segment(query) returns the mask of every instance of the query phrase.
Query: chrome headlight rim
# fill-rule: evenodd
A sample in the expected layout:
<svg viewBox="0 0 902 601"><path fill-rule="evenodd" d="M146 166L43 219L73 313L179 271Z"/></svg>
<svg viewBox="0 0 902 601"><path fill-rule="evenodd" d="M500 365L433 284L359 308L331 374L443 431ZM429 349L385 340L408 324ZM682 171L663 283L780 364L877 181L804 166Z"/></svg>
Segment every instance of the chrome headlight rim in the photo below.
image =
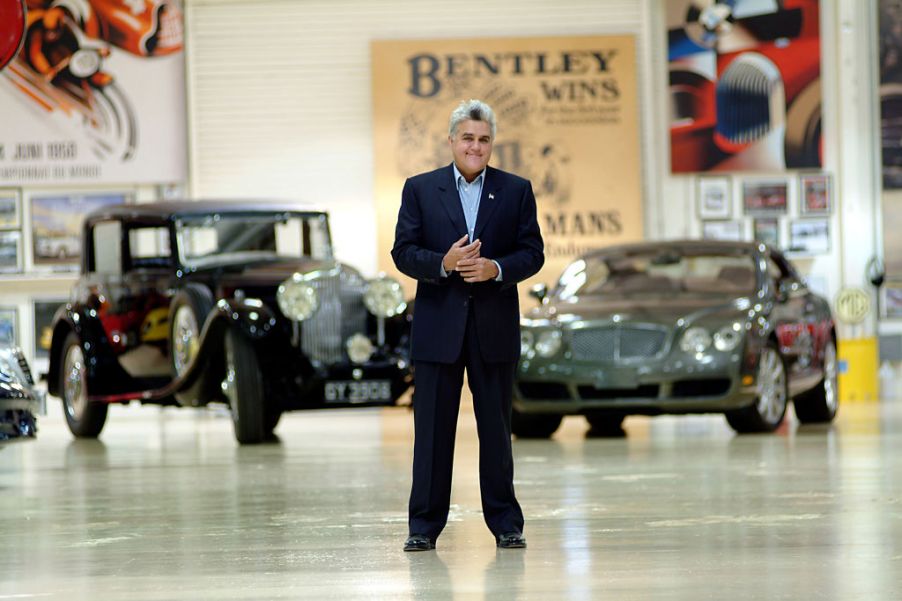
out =
<svg viewBox="0 0 902 601"><path fill-rule="evenodd" d="M549 329L541 332L536 339L534 346L536 352L540 357L547 358L555 356L560 350L562 346L562 334L560 330L556 329Z"/></svg>
<svg viewBox="0 0 902 601"><path fill-rule="evenodd" d="M694 354L703 353L711 347L712 343L712 338L710 333L706 328L699 326L694 326L687 329L683 334L680 341L680 349L684 352Z"/></svg>
<svg viewBox="0 0 902 601"><path fill-rule="evenodd" d="M714 348L722 352L730 352L736 349L743 341L743 330L741 324L737 322L722 327L715 332L713 339Z"/></svg>
<svg viewBox="0 0 902 601"><path fill-rule="evenodd" d="M277 291L276 298L280 311L287 317L296 321L303 321L311 317L319 307L319 301L317 292L314 286L310 284L305 276L299 273L295 273L291 277L280 284Z"/></svg>
<svg viewBox="0 0 902 601"><path fill-rule="evenodd" d="M387 275L381 274L367 283L363 296L364 304L369 312L377 317L390 318L400 314L408 307L404 297L404 291L399 281Z"/></svg>

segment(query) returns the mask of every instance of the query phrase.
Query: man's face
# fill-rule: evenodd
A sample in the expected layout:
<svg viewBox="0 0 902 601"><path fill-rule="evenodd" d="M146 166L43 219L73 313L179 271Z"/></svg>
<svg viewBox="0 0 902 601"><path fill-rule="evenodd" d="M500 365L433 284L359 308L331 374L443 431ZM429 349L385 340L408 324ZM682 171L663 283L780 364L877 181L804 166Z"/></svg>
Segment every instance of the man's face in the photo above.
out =
<svg viewBox="0 0 902 601"><path fill-rule="evenodd" d="M454 135L449 137L449 141L455 164L463 176L469 181L480 173L487 165L491 156L493 142L489 123L484 121L466 120L458 125Z"/></svg>

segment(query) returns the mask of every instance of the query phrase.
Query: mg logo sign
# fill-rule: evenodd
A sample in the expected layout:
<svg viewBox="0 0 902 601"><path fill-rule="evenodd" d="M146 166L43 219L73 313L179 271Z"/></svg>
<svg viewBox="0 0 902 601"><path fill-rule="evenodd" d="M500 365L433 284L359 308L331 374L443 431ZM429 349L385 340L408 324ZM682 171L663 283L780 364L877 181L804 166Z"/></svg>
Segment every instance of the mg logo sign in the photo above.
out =
<svg viewBox="0 0 902 601"><path fill-rule="evenodd" d="M25 9L24 0L0 0L0 71L17 55L21 46L25 30Z"/></svg>
<svg viewBox="0 0 902 601"><path fill-rule="evenodd" d="M856 324L863 321L870 311L871 305L871 298L866 292L858 288L845 288L839 292L835 300L835 305L837 316L841 321L850 324Z"/></svg>

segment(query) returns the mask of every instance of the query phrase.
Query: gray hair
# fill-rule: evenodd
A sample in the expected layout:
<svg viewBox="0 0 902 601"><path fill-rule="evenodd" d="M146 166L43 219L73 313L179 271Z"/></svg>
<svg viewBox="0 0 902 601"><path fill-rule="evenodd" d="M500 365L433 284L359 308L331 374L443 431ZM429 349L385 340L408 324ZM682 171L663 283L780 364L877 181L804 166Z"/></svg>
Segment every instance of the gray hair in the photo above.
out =
<svg viewBox="0 0 902 601"><path fill-rule="evenodd" d="M496 129L496 122L494 113L490 106L481 100L475 99L462 101L455 109L451 115L449 123L449 136L453 138L460 123L467 120L482 121L486 122L490 125L492 138L495 139Z"/></svg>

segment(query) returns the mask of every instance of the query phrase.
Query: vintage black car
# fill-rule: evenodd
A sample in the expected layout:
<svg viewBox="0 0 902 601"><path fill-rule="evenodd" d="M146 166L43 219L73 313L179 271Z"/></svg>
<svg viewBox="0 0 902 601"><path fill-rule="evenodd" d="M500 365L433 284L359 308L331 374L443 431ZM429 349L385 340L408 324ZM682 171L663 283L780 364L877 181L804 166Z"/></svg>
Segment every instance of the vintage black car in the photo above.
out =
<svg viewBox="0 0 902 601"><path fill-rule="evenodd" d="M17 346L0 345L0 445L13 441L33 439L37 433L37 416L45 413L45 397L43 391L36 389L31 370L23 353Z"/></svg>
<svg viewBox="0 0 902 601"><path fill-rule="evenodd" d="M520 437L548 437L558 428L564 415L583 414L596 434L621 434L621 422L627 414L696 413L722 413L737 432L772 431L782 422L790 398L800 422L830 422L837 411L836 329L827 301L809 290L791 265L779 251L757 243L709 241L669 241L618 246L592 252L569 264L550 293L541 283L530 292L542 302L522 319L521 360L517 370L512 431Z"/></svg>
<svg viewBox="0 0 902 601"><path fill-rule="evenodd" d="M108 404L133 401L194 406L220 401L229 405L239 443L257 443L270 437L284 410L394 404L411 384L408 350L409 319L400 283L382 276L367 281L356 269L334 260L327 214L290 205L201 201L111 206L90 213L84 224L81 277L72 291L71 302L59 308L54 319L48 378L49 393L61 397L68 426L76 437L97 437L106 423Z"/></svg>

